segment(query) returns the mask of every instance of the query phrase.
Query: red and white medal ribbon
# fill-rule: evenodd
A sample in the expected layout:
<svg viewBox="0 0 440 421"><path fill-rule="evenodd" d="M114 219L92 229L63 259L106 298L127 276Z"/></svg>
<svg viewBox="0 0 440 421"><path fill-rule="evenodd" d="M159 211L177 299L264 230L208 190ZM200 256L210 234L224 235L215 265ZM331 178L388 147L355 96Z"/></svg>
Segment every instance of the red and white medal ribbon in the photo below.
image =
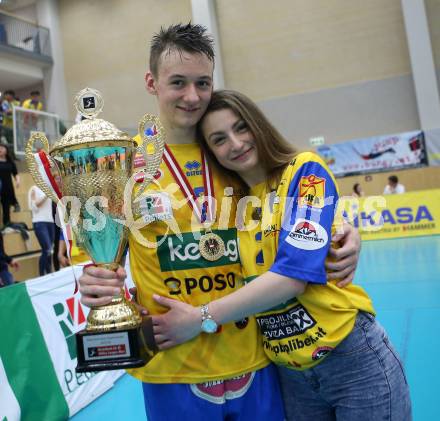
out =
<svg viewBox="0 0 440 421"><path fill-rule="evenodd" d="M201 208L199 205L196 194L170 149L167 144L165 145L164 154L164 160L169 170L182 191L186 199L188 204L196 215L198 219L201 223L206 222L211 222L215 219L214 198L215 200L213 181L212 175L207 158L203 153L201 153L203 182L204 186L204 198Z"/></svg>
<svg viewBox="0 0 440 421"><path fill-rule="evenodd" d="M52 190L53 194L57 196L61 200L62 194L50 170L50 163L45 152L40 151L34 154L35 160L37 164L38 170L40 174L48 188Z"/></svg>

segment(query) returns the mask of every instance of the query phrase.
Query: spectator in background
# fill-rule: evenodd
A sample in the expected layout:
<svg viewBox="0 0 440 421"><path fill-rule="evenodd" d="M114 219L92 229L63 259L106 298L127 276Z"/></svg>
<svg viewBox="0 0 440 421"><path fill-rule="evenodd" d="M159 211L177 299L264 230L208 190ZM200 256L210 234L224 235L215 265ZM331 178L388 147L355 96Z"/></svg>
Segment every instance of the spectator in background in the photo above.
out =
<svg viewBox="0 0 440 421"><path fill-rule="evenodd" d="M385 195L392 194L400 194L405 193L405 189L404 185L400 184L397 176L393 175L390 175L388 179L388 183L385 187L383 194Z"/></svg>
<svg viewBox="0 0 440 421"><path fill-rule="evenodd" d="M14 212L20 212L20 207L15 195L14 187L11 179L14 178L15 184L15 188L19 189L20 180L15 163L10 157L8 148L5 144L0 144L0 181L1 187L0 198L2 206L3 216L3 225L6 226L10 223L10 207L14 205Z"/></svg>
<svg viewBox="0 0 440 421"><path fill-rule="evenodd" d="M6 90L3 95L3 99L1 103L1 111L3 115L2 130L2 135L5 137L6 141L9 145L13 145L13 106L20 106L19 102L15 98L15 92L12 90Z"/></svg>
<svg viewBox="0 0 440 421"><path fill-rule="evenodd" d="M73 239L72 247L70 252L72 265L77 265L82 263L92 261L88 255L82 248L77 246ZM67 244L64 238L63 232L60 232L60 235L58 249L58 259L61 267L66 267L70 265L70 263L67 254Z"/></svg>
<svg viewBox="0 0 440 421"><path fill-rule="evenodd" d="M22 107L27 109L41 111L43 110L43 104L40 99L40 92L38 91L32 91L30 94L30 98L27 99L23 101Z"/></svg>
<svg viewBox="0 0 440 421"><path fill-rule="evenodd" d="M355 197L363 197L365 195L363 190L360 184L361 183L355 183L353 186L353 191L352 195Z"/></svg>
<svg viewBox="0 0 440 421"><path fill-rule="evenodd" d="M45 195L43 191L36 186L32 186L28 193L29 208L32 212L32 220L35 234L40 245L42 253L39 260L39 272L40 276L47 274L52 272L52 254L54 245L55 225L52 213L52 201Z"/></svg>
<svg viewBox="0 0 440 421"><path fill-rule="evenodd" d="M23 101L22 107L29 110L33 110L42 111L43 109L43 104L40 100L40 92L36 90L32 91L29 98ZM38 114L24 114L24 122L25 126L31 126L30 129L37 129L38 121Z"/></svg>
<svg viewBox="0 0 440 421"><path fill-rule="evenodd" d="M12 274L8 271L8 266L14 268L14 270L18 270L19 266L17 262L6 254L4 248L3 240L3 236L0 231L0 288L10 285L14 284L14 279Z"/></svg>
<svg viewBox="0 0 440 421"><path fill-rule="evenodd" d="M54 271L58 271L60 269L59 250L59 244L61 231L59 217L57 211L57 205L53 201L51 202L52 208L52 215L55 223L54 228L54 247L53 254L52 258Z"/></svg>

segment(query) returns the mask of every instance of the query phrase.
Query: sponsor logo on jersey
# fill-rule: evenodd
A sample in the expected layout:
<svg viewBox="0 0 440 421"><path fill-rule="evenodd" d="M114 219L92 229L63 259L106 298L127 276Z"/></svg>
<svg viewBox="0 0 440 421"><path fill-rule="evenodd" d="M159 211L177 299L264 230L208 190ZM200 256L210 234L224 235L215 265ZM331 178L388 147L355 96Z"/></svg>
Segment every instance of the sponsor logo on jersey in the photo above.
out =
<svg viewBox="0 0 440 421"><path fill-rule="evenodd" d="M201 175L202 173L201 167L201 163L195 160L194 161L190 161L186 162L184 166L187 170L185 174L187 175L185 176L190 176Z"/></svg>
<svg viewBox="0 0 440 421"><path fill-rule="evenodd" d="M325 246L328 241L328 235L325 229L320 224L304 219L297 219L291 231L286 238L287 243L297 248L305 250L316 250Z"/></svg>
<svg viewBox="0 0 440 421"><path fill-rule="evenodd" d="M145 222L150 223L154 221L171 219L173 216L171 201L167 193L160 192L158 193L150 194L146 196L140 201L139 205L140 211Z"/></svg>
<svg viewBox="0 0 440 421"><path fill-rule="evenodd" d="M277 340L304 334L309 329L315 326L316 322L306 308L301 305L298 305L281 313L266 314L261 316L257 316L256 319L260 327L262 334L269 340Z"/></svg>
<svg viewBox="0 0 440 421"><path fill-rule="evenodd" d="M279 231L278 227L277 229L277 224L272 224L264 228L263 232L265 237L272 236L270 237L274 237Z"/></svg>
<svg viewBox="0 0 440 421"><path fill-rule="evenodd" d="M317 176L313 174L309 174L311 175L301 177L299 184L299 206L309 206L321 208L324 206L325 190L325 179Z"/></svg>
<svg viewBox="0 0 440 421"><path fill-rule="evenodd" d="M250 387L255 376L255 372L248 373L226 380L217 380L204 383L190 385L191 391L200 398L216 404L223 404L225 401L242 397Z"/></svg>
<svg viewBox="0 0 440 421"><path fill-rule="evenodd" d="M316 331L312 332L307 332L310 333L299 338L291 337L293 338L287 338L282 341L276 340L272 342L265 337L263 341L263 347L275 355L277 358L279 354L283 355L283 359L287 355L289 355L307 347L315 346L316 342L325 337L327 333L325 330L320 327L318 327ZM320 350L324 351L333 348L325 347L317 347L317 355L320 359L323 355L320 356L319 351Z"/></svg>
<svg viewBox="0 0 440 421"><path fill-rule="evenodd" d="M170 295L179 295L183 293L187 295L191 295L195 291L207 293L213 291L211 290L221 291L227 288L235 288L237 284L236 279L236 274L232 272L225 273L227 274L220 273L213 276L205 275L198 277L186 277L182 279L174 277L170 277L164 280L163 282L166 288L168 288Z"/></svg>
<svg viewBox="0 0 440 421"><path fill-rule="evenodd" d="M238 247L235 227L227 230L213 230L213 233L217 234L223 239L225 246L225 254L219 259L213 262L204 259L201 255L199 249L199 240L194 238L194 233L181 233L182 240L179 239L177 235L168 235L164 241L162 235L156 238L159 245L157 253L162 272L170 271L222 266L231 264L240 263L238 251Z"/></svg>

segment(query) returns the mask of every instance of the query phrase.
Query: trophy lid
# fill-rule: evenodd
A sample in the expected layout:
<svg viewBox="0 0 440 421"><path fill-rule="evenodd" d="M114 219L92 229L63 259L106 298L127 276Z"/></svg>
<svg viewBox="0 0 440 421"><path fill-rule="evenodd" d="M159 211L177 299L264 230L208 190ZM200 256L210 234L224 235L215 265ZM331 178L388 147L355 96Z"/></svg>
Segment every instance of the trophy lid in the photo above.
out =
<svg viewBox="0 0 440 421"><path fill-rule="evenodd" d="M96 118L97 115L102 111L104 103L101 94L97 90L89 88L85 88L76 95L74 104L76 109L84 119L70 128L60 140L52 147L51 152L68 147L105 141L124 142L129 142L136 143L134 139L126 133L120 130L113 124L105 120Z"/></svg>

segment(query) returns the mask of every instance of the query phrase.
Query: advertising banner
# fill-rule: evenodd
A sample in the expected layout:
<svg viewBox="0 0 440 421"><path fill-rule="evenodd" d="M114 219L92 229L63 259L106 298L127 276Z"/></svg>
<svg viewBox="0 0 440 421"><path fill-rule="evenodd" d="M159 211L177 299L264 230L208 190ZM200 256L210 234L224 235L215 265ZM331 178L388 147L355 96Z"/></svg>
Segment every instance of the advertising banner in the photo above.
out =
<svg viewBox="0 0 440 421"><path fill-rule="evenodd" d="M331 170L337 177L375 172L386 171L427 165L427 159L423 133L418 131L386 136L381 136L355 140L338 144L330 145L324 145L317 148L317 152L325 161Z"/></svg>
<svg viewBox="0 0 440 421"><path fill-rule="evenodd" d="M378 196L371 196L363 198L342 197L339 202L339 209L343 214L344 218L358 228L361 234L362 240L370 240L420 236L440 234L440 189L434 189L401 194Z"/></svg>
<svg viewBox="0 0 440 421"><path fill-rule="evenodd" d="M76 361L75 333L85 327L88 309L79 302L80 294L74 295L74 276L71 268L65 268L60 271L22 283L0 289L0 307L2 311L0 322L1 339L0 344L0 421L66 420L114 385L115 380L124 374L123 370L92 373L75 373ZM82 269L79 265L75 269L77 278L81 275ZM127 286L133 286L130 275Z"/></svg>

